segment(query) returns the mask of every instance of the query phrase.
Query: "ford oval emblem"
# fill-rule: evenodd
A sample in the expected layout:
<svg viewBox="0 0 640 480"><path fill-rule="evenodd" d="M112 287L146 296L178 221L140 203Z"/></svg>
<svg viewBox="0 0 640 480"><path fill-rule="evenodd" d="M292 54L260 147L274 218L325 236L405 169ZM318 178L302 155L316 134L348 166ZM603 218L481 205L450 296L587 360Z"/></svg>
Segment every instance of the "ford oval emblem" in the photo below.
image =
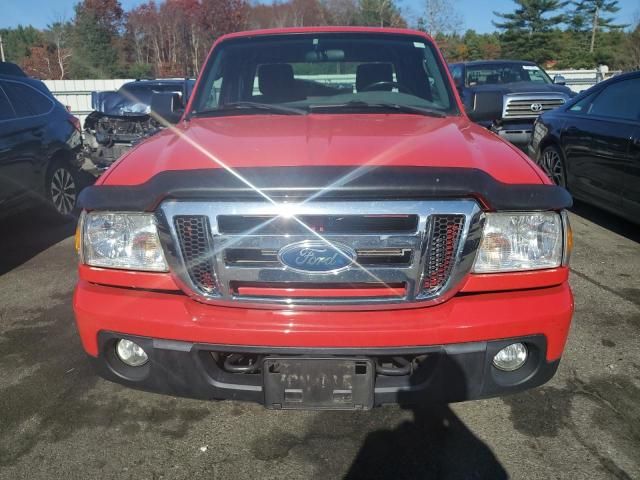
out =
<svg viewBox="0 0 640 480"><path fill-rule="evenodd" d="M290 269L305 273L333 273L348 268L356 260L356 252L352 249L343 245L335 244L330 245L324 242L304 241L285 246L279 251L278 256L281 263Z"/></svg>

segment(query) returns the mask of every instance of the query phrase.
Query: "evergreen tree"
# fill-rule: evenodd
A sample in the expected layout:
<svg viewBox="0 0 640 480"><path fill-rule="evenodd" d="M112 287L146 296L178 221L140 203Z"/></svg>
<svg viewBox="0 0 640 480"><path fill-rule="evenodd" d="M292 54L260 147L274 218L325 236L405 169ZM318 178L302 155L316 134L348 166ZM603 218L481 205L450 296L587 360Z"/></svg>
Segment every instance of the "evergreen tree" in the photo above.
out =
<svg viewBox="0 0 640 480"><path fill-rule="evenodd" d="M119 56L118 43L124 17L124 13L118 0L85 0L75 6L75 17L72 42L74 53L72 63L72 73L77 78L106 78L113 77L119 70Z"/></svg>
<svg viewBox="0 0 640 480"><path fill-rule="evenodd" d="M629 25L617 25L613 23L613 18L609 15L617 13L620 9L618 5L618 0L580 0L572 2L575 6L575 10L572 16L575 20L576 26L582 29L588 26L590 31L590 43L589 52L593 53L596 46L596 37L599 32L605 30L621 30Z"/></svg>
<svg viewBox="0 0 640 480"><path fill-rule="evenodd" d="M629 34L626 42L627 50L630 53L626 61L626 66L632 69L640 69L640 24L638 24L633 31Z"/></svg>
<svg viewBox="0 0 640 480"><path fill-rule="evenodd" d="M559 26L567 21L567 17L560 11L570 2L558 0L514 0L517 9L511 13L493 13L503 21L493 22L496 27L503 32L501 38L503 56L514 58L531 60L541 63L551 60L556 56L560 46Z"/></svg>
<svg viewBox="0 0 640 480"><path fill-rule="evenodd" d="M10 28L0 29L0 36L2 36L5 57L7 61L17 63L30 54L30 48L36 44L42 42L42 33L34 27L18 25L16 28Z"/></svg>

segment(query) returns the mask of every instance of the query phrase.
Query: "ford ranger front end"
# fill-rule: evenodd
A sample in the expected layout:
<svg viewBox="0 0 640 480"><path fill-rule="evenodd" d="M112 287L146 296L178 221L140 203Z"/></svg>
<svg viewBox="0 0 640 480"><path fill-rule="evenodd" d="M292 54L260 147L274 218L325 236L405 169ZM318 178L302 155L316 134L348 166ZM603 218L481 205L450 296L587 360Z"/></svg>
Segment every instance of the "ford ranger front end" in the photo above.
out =
<svg viewBox="0 0 640 480"><path fill-rule="evenodd" d="M181 120L130 151L81 196L83 211L77 237L81 267L73 305L83 345L102 377L136 388L197 398L252 400L273 408L361 409L388 403L455 401L505 394L542 384L555 374L567 337L574 305L567 279L572 236L565 211L572 202L565 189L551 185L542 172L520 152L467 119L440 55L429 36L408 30L324 27L251 32L225 36L216 42Z"/></svg>

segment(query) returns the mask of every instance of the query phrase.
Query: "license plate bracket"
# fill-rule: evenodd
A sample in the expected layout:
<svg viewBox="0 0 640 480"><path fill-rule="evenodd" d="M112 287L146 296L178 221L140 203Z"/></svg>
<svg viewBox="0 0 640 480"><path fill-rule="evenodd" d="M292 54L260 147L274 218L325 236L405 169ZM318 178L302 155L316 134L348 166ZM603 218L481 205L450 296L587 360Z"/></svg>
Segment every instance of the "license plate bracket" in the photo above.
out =
<svg viewBox="0 0 640 480"><path fill-rule="evenodd" d="M363 410L373 408L375 366L371 360L366 358L352 358L320 357L316 358L278 357L266 357L263 362L263 382L265 397L265 407L272 409L346 410Z"/></svg>

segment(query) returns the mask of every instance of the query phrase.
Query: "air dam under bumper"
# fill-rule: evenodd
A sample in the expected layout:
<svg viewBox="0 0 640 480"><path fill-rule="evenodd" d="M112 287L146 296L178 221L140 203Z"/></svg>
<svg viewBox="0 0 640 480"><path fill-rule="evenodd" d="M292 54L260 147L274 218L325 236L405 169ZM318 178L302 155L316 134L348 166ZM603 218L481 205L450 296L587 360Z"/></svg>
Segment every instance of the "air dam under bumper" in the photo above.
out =
<svg viewBox="0 0 640 480"><path fill-rule="evenodd" d="M262 371L238 373L228 371L220 359L232 352L262 358L343 358L365 359L373 363L394 356L423 359L411 374L399 375L375 374L372 406L392 403L411 404L434 402L454 402L513 393L546 383L555 373L560 360L546 361L546 338L542 335L537 335L491 341L421 347L395 348L344 348L338 349L322 348L276 348L225 346L156 339L101 331L98 337L100 352L98 357L90 357L98 373L108 380L147 391L201 399L230 399L265 403L265 389ZM500 349L514 342L523 342L527 347L529 356L524 366L513 372L500 371L492 365L492 358ZM150 360L142 367L127 367L115 355L115 343L120 337L134 341L144 348ZM280 405L266 404L273 409Z"/></svg>

